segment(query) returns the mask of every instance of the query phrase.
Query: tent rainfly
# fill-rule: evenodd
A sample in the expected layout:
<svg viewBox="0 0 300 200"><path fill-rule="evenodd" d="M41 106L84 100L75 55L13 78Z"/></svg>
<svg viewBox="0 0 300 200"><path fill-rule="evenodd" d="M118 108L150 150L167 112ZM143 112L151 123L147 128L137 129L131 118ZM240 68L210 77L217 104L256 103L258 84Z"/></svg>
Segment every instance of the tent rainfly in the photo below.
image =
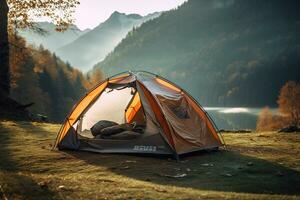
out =
<svg viewBox="0 0 300 200"><path fill-rule="evenodd" d="M173 155L177 158L182 154L205 149L215 149L225 144L223 140L212 120L203 108L185 91L173 83L157 75L148 72L140 71L135 72L125 72L111 77L103 81L87 93L74 107L62 126L57 136L54 147L56 147L60 150L67 149L89 151L103 153L140 153L163 154ZM111 121L117 124L128 124L134 126L137 124L144 129L137 134L133 137L116 137L116 135L110 134L114 137L104 137L100 134L95 137L91 130L101 120Z"/></svg>

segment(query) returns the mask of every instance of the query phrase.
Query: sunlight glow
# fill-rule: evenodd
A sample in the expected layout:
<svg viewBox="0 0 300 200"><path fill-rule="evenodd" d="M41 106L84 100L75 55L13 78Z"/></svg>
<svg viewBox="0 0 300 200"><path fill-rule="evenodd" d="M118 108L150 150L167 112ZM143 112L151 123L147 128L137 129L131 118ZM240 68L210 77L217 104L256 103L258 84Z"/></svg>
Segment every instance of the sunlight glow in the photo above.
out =
<svg viewBox="0 0 300 200"><path fill-rule="evenodd" d="M238 108L231 108L225 109L218 111L221 113L249 113L250 112L249 109L241 107L236 107Z"/></svg>
<svg viewBox="0 0 300 200"><path fill-rule="evenodd" d="M169 10L177 7L187 0L81 0L80 5L76 8L75 19L75 23L80 29L93 28L95 27L104 21L115 11L122 13L129 14L136 13L134 14L139 14L143 16L151 13Z"/></svg>

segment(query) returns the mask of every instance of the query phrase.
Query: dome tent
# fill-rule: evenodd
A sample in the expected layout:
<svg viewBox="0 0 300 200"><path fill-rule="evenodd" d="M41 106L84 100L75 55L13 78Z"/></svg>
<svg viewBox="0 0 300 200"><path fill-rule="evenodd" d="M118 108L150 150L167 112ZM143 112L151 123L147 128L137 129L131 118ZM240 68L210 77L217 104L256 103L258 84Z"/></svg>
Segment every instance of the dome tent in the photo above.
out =
<svg viewBox="0 0 300 200"><path fill-rule="evenodd" d="M88 151L104 153L137 153L168 154L176 156L199 150L216 148L224 144L223 140L212 120L200 105L185 91L173 83L157 75L148 72L138 71L136 72L125 72L109 78L103 81L87 93L75 106L63 124L57 136L54 147L58 147L58 149L67 149ZM118 123L136 123L143 124L145 128L143 132L139 137L132 139L111 139L93 138L90 130L99 120L109 120Z"/></svg>

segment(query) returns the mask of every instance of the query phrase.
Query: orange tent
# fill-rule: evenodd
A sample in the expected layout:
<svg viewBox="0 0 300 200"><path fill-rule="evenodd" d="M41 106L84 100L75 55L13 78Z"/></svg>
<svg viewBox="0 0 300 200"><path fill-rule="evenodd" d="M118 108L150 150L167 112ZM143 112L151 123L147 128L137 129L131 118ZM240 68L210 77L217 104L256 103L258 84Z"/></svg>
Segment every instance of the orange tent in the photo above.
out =
<svg viewBox="0 0 300 200"><path fill-rule="evenodd" d="M147 72L140 71L136 72L125 72L109 78L105 80L85 95L77 104L66 119L59 132L54 146L63 149L72 149L108 153L142 153L165 154L172 154L176 156L186 153L199 150L217 148L225 143L224 142L212 120L202 107L185 91L173 83L157 75ZM132 139L126 139L94 138L91 132L91 128L101 120L109 120L119 124L126 123L134 123L141 124L145 127L143 133L136 138Z"/></svg>

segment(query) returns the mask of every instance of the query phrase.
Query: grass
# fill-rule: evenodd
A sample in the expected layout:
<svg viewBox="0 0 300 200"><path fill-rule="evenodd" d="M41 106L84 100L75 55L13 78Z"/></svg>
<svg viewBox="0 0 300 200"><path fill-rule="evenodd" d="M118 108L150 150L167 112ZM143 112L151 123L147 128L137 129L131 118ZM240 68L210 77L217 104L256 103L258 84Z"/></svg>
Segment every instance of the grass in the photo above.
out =
<svg viewBox="0 0 300 200"><path fill-rule="evenodd" d="M227 133L223 135L228 146L226 150L222 150L215 152L202 152L183 157L180 162L166 158L132 155L110 154L98 154L86 152L63 151L51 151L51 145L60 126L55 124L2 121L0 125L0 199L55 199L273 199L300 199L300 133L276 133L272 132L260 133ZM166 177L163 175L174 175L183 173L188 175L183 178Z"/></svg>

